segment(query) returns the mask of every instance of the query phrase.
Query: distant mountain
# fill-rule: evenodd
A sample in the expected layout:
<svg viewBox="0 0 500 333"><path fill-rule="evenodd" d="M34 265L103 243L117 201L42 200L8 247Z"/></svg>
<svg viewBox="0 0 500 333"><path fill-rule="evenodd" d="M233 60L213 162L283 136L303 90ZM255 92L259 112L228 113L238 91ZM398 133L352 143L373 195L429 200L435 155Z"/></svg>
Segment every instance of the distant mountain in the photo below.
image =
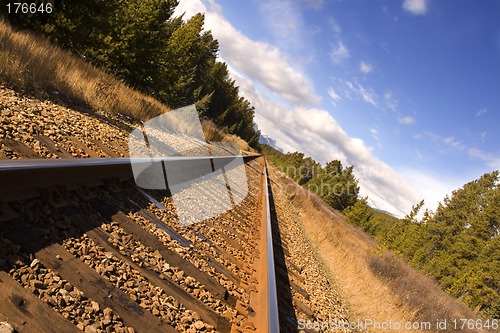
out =
<svg viewBox="0 0 500 333"><path fill-rule="evenodd" d="M368 198L367 202L370 207L377 211L388 215L395 218L403 218L400 216L398 216L388 211L381 208L369 197Z"/></svg>
<svg viewBox="0 0 500 333"><path fill-rule="evenodd" d="M259 143L268 145L284 154L284 150L276 145L276 140L275 140L269 136L260 134Z"/></svg>

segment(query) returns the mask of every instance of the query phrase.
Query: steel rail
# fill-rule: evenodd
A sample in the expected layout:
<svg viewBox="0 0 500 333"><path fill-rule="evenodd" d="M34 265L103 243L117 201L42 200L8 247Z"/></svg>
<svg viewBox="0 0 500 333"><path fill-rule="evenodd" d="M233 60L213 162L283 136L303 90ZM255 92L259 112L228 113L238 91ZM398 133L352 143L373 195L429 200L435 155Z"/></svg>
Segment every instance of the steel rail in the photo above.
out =
<svg viewBox="0 0 500 333"><path fill-rule="evenodd" d="M215 161L214 160L231 162L236 158L243 158L245 162L261 155L238 155L236 156L179 156L163 157L141 158L85 158L63 159L36 159L14 160L0 160L0 193L10 192L16 190L22 190L55 186L76 183L80 184L101 179L114 178L133 178L133 170L132 165L149 165L153 163L167 162L171 165L175 165L177 161L181 166L187 162Z"/></svg>
<svg viewBox="0 0 500 333"><path fill-rule="evenodd" d="M270 206L270 184L268 180L267 167L266 162L264 165L264 187L266 202L265 206L266 208L266 229L267 263L267 286L268 290L267 294L268 298L268 332L272 333L276 333L280 332L279 325L279 320L278 303L276 281L273 244L271 215Z"/></svg>
<svg viewBox="0 0 500 333"><path fill-rule="evenodd" d="M255 332L264 333L279 333L279 319L274 256L272 226L270 199L271 195L267 171L266 162L264 159L261 174L261 216L258 234L260 240L256 248L258 253L253 264L255 271L254 276L255 284L249 288L255 289L255 293L250 293L250 307L255 310L249 312L249 325L243 327L243 332L247 332L245 329L255 330Z"/></svg>

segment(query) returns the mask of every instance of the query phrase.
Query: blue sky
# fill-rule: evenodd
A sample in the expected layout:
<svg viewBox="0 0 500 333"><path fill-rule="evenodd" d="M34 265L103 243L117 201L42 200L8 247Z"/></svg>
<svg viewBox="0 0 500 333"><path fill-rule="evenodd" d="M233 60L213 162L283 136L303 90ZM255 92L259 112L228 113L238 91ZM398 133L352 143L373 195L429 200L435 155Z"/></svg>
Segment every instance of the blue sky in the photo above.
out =
<svg viewBox="0 0 500 333"><path fill-rule="evenodd" d="M203 11L206 16L206 26L220 42L220 58L228 64L241 92L256 108L256 121L263 134L270 136L286 151L301 151L322 163L338 158L346 165L354 165L363 195L367 195L373 205L399 215L408 213L412 205L424 198L431 210L447 194L483 174L500 168L500 135L497 129L500 121L500 1L446 0L244 0L181 0L176 14L186 12L186 18Z"/></svg>

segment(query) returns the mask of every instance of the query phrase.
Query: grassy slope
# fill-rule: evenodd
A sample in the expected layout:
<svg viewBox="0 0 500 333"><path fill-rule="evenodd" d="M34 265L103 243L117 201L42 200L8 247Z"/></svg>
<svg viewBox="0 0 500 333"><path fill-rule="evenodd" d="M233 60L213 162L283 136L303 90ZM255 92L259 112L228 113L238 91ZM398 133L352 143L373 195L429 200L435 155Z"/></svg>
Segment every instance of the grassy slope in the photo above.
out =
<svg viewBox="0 0 500 333"><path fill-rule="evenodd" d="M306 234L324 266L349 303L354 319L373 319L379 322L390 321L397 322L430 322L435 333L436 320L443 319L451 320L457 319L459 323L461 318L478 319L477 315L460 302L442 291L435 282L412 268L402 260L389 251L382 251L372 237L345 221L341 215L327 206L315 195L301 187L294 182L275 173L273 177L279 185L274 187L274 191L282 191L287 194L290 204L296 208ZM459 330L455 332L480 332L480 330ZM448 331L452 331L448 325ZM412 330L418 332L423 330Z"/></svg>
<svg viewBox="0 0 500 333"><path fill-rule="evenodd" d="M136 120L145 121L163 113L170 111L169 107L152 98L133 89L111 75L64 50L54 45L47 40L28 32L17 31L0 17L0 80L9 84L20 90L26 90L39 96L65 100L77 104L83 104L95 111L110 114L121 114L132 118ZM224 133L209 121L203 121L203 126L207 140L231 142L239 146L243 150L250 150L248 144L237 136Z"/></svg>
<svg viewBox="0 0 500 333"><path fill-rule="evenodd" d="M152 117L170 110L169 108L150 97L143 95L129 87L112 76L44 39L27 32L16 31L6 22L0 18L0 78L4 81L14 85L17 89L25 89L41 96L61 95L75 102L86 104L95 110L107 113L120 113L139 120L145 120Z"/></svg>

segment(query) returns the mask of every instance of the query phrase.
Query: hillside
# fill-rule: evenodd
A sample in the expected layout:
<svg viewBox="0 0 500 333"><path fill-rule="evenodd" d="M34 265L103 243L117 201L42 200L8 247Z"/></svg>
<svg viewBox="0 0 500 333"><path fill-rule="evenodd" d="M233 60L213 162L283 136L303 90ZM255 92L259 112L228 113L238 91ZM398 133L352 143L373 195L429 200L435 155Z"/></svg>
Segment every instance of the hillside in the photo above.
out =
<svg viewBox="0 0 500 333"><path fill-rule="evenodd" d="M226 132L239 136L252 145L256 145L260 134L254 127L254 107L239 94L239 89L231 78L226 64L218 60L218 42L204 27L204 17L200 14L186 21L179 17L172 17L177 1L153 0L144 5L133 2L115 1L97 2L90 4L62 0L58 4L59 9L50 13L9 13L6 6L0 7L0 41L3 46L0 50L0 78L21 89L27 89L43 96L57 95L89 106L94 110L123 114L139 120L147 120L170 109L195 104L201 119L209 119Z"/></svg>
<svg viewBox="0 0 500 333"><path fill-rule="evenodd" d="M484 318L500 319L500 258L500 224L499 199L500 195L498 171L489 173L453 192L451 197L446 197L435 212L425 211L421 219L417 218L424 202L417 203L406 217L401 219L371 207L368 198L357 198L357 191L349 191L357 182L354 168L347 168L347 172L342 170L342 163L338 161L329 162L324 168L312 159L299 152L283 153L263 144L262 149L279 170L316 195L330 207L340 211L348 222L362 229L378 241L381 247L392 250L416 269L422 272L436 281L444 291L458 299ZM355 193L353 197L346 196L348 192ZM333 163L335 172L329 171Z"/></svg>
<svg viewBox="0 0 500 333"><path fill-rule="evenodd" d="M423 202L419 204L402 220L374 210L368 206L365 200L361 200L344 212L347 220L374 236L381 244L397 253L412 265L437 281L443 290L460 300L485 318L500 319L500 240L499 207L500 190L498 186L499 178L498 171L486 174L456 190L440 204L435 212L424 211L422 219L417 217Z"/></svg>
<svg viewBox="0 0 500 333"><path fill-rule="evenodd" d="M349 305L352 320L368 321L383 323L408 323L413 329L397 329L395 331L413 332L431 331L436 332L483 332L478 326L471 325L471 329L454 327L453 320L460 322L460 317L491 324L491 320L482 319L458 300L444 293L435 281L411 267L391 251L387 250L365 232L349 223L338 211L333 210L314 194L304 189L275 169L273 188L276 193L277 201L288 210L288 217L297 223L320 259L323 267L337 287L342 297ZM437 329L436 323L446 320L448 324L446 329ZM395 329L376 329L372 326L372 331L379 332L394 331Z"/></svg>

